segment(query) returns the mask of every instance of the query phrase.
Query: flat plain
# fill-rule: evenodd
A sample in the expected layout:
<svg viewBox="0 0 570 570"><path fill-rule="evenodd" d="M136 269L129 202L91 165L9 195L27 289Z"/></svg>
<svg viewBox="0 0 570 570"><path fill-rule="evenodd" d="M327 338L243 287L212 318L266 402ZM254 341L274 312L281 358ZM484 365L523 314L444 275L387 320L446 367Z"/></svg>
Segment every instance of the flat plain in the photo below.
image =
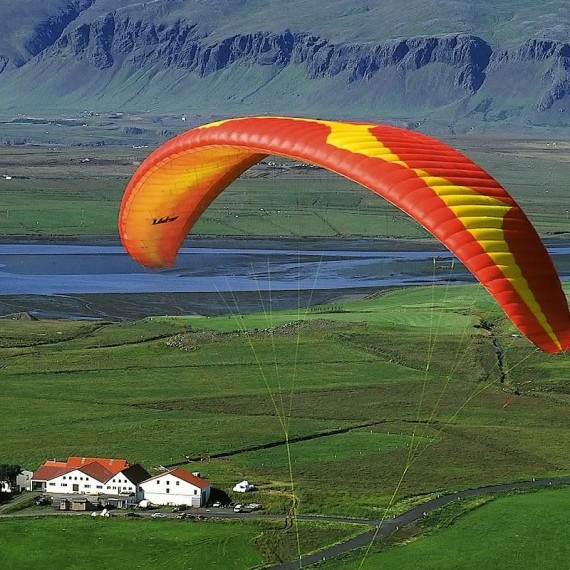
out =
<svg viewBox="0 0 570 570"><path fill-rule="evenodd" d="M343 238L353 236L397 238L411 240L430 240L427 233L409 217L368 190L329 172L276 157L271 158L252 168L217 198L192 230L196 235L305 237L310 236ZM0 153L0 232L2 236L66 239L104 237L117 239L117 216L122 194L130 176L152 150L152 145L74 146L47 145L3 146ZM449 136L447 141L485 168L502 183L521 205L544 238L568 237L570 230L570 198L566 183L570 175L569 142L561 140L496 137L473 136Z"/></svg>

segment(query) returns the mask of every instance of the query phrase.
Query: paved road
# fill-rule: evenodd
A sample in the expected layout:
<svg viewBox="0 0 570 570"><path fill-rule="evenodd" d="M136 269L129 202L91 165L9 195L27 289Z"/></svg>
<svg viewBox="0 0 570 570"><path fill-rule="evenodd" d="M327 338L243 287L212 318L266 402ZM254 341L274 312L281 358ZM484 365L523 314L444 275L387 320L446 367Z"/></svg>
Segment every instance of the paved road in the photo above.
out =
<svg viewBox="0 0 570 570"><path fill-rule="evenodd" d="M509 491L570 484L570 476L561 478L549 478L487 486L439 496L403 513L397 517L385 520L373 530L357 536L342 543L296 560L272 566L270 570L295 570L307 567L322 561L345 553L357 548L367 547L373 540L389 536L397 530L418 520L431 511L445 506L458 499L463 499L485 494L505 492Z"/></svg>

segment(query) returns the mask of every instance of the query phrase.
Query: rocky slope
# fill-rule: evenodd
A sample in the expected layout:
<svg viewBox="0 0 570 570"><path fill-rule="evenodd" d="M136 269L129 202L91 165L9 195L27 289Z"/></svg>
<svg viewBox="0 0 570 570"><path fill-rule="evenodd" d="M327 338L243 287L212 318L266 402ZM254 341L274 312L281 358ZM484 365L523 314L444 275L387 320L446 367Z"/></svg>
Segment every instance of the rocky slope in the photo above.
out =
<svg viewBox="0 0 570 570"><path fill-rule="evenodd" d="M206 2L179 0L161 0L135 5L128 0L50 0L52 12L39 14L36 22L20 35L20 45L0 43L0 94L5 113L27 113L85 109L199 113L223 115L269 113L390 119L414 125L427 123L441 128L464 129L482 125L504 128L570 125L567 113L570 89L570 44L558 39L530 38L506 47L490 42L478 34L458 32L372 40L366 33L360 41L348 41L308 31L309 25L279 29L259 15L259 29L255 29L255 19L242 21L238 16L258 2L251 0L217 3L220 26L214 30ZM244 28L231 30L228 13ZM361 7L361 1L341 3ZM327 30L322 21L313 27Z"/></svg>

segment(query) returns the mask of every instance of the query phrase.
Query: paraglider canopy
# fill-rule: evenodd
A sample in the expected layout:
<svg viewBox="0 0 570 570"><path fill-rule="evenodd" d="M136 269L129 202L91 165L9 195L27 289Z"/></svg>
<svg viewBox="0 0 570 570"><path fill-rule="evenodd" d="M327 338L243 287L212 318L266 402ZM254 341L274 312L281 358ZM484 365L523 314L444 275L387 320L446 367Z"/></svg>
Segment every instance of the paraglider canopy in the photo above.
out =
<svg viewBox="0 0 570 570"><path fill-rule="evenodd" d="M409 214L443 243L477 278L493 296L518 328L543 351L556 352L567 350L570 345L570 317L567 302L554 266L536 231L520 207L501 185L479 166L456 150L436 139L400 128L378 124L277 117L250 117L224 120L195 128L172 139L153 152L137 170L126 189L120 210L119 229L123 244L133 258L149 267L171 266L182 243L195 222L220 192L250 167L270 154L281 155L327 168L368 188Z"/></svg>

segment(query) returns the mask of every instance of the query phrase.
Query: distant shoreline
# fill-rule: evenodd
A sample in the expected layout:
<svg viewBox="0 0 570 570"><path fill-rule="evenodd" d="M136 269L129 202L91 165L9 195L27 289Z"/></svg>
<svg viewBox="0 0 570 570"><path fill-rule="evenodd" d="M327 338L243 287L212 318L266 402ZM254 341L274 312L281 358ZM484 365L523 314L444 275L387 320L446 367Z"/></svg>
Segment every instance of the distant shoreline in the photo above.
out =
<svg viewBox="0 0 570 570"><path fill-rule="evenodd" d="M377 238L352 236L348 237L317 237L313 236L299 238L284 236L246 236L230 235L226 236L212 235L196 235L190 234L183 243L182 247L189 248L196 247L227 248L233 245L240 248L253 249L259 248L265 244L271 243L272 249L297 249L309 251L318 250L330 250L351 251L355 249L370 251L448 251L446 247L436 239ZM36 244L47 245L51 244L74 245L122 246L119 236L83 235L40 236L22 235L5 236L0 236L0 244ZM570 240L570 232L560 236L549 236L541 238L547 247L554 247L568 244Z"/></svg>
<svg viewBox="0 0 570 570"><path fill-rule="evenodd" d="M300 249L309 251L314 250L330 249L350 251L357 248L372 251L406 251L447 250L438 240L420 239L416 240L392 238L348 237L313 237L299 238L283 236L240 236L194 235L190 234L184 242L182 247L227 247L233 243L241 248L258 248L264 244L271 243L273 249ZM121 242L118 236L82 235L47 236L15 235L13 236L0 236L0 244L36 244L47 245L51 244L74 245L96 245L121 246Z"/></svg>

